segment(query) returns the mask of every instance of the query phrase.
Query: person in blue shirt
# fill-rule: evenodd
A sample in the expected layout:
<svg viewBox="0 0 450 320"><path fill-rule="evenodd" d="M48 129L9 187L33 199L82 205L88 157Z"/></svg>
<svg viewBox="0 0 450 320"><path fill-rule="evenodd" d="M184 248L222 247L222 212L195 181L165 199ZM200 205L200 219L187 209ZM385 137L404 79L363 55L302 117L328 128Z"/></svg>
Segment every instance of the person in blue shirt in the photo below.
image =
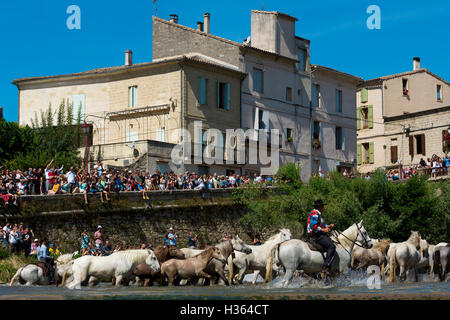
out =
<svg viewBox="0 0 450 320"><path fill-rule="evenodd" d="M169 233L167 237L168 237L168 245L171 246L176 246L176 244L177 234L175 233L173 228L170 228L169 231Z"/></svg>
<svg viewBox="0 0 450 320"><path fill-rule="evenodd" d="M54 271L53 262L50 256L50 254L48 248L49 246L47 240L43 240L42 243L40 247L40 254L41 254L40 258L40 262L43 262L48 270L48 274L50 283L54 283Z"/></svg>

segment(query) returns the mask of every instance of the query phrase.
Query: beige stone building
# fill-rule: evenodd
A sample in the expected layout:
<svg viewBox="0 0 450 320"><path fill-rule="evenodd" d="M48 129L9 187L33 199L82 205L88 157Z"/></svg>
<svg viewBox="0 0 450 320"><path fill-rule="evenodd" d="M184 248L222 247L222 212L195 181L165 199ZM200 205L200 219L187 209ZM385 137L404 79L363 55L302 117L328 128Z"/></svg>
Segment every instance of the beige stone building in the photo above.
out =
<svg viewBox="0 0 450 320"><path fill-rule="evenodd" d="M63 100L73 105L74 117L81 108L82 120L91 125L93 130L89 159L91 163L101 159L105 165L121 167L136 164L140 167L152 170L159 168L162 172L169 171L172 148L182 140L178 129L187 129L194 140L194 121L202 121L203 129L216 128L225 133L226 128L240 128L240 87L243 74L235 69L205 59L199 55L179 56L148 63L132 64L132 52L127 51L124 66L97 69L74 74L18 79L13 82L19 88L19 125L29 124L52 104L54 113ZM233 167L219 166L211 169L218 173L224 173ZM189 166L185 169L205 172L207 168L200 166Z"/></svg>
<svg viewBox="0 0 450 320"><path fill-rule="evenodd" d="M399 163L405 166L418 165L421 159L431 158L435 154L439 156L443 156L443 137L450 125L450 84L435 74L420 66L420 58L414 58L413 65L413 71L382 77L366 81L358 87L356 112L358 135L357 141L358 169L361 173L372 172L380 167L393 168L398 167Z"/></svg>
<svg viewBox="0 0 450 320"><path fill-rule="evenodd" d="M310 65L310 40L296 36L296 18L283 13L254 10L251 13L251 35L241 43L215 35L211 30L214 26L210 14L204 14L204 22L199 22L196 29L179 24L177 19L167 20L153 16L153 61L178 55L200 53L210 59L236 68L247 75L242 83L241 128L245 130L254 130L255 136L262 131L270 132L277 129L281 135L279 158L280 165L295 163L302 165L302 179L306 181L321 169L325 172L356 167L356 130L354 118L356 86L363 79L325 67ZM242 173L252 175L265 165L245 165L242 169ZM314 125L321 141L320 146L316 151L312 149ZM340 142L336 141L336 130L339 134Z"/></svg>

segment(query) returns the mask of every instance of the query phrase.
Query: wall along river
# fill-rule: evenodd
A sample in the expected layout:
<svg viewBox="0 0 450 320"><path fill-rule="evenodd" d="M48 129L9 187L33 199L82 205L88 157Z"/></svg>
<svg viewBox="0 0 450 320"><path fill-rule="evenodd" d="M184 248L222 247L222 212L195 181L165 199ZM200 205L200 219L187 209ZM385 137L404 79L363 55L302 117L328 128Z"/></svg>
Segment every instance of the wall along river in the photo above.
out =
<svg viewBox="0 0 450 320"><path fill-rule="evenodd" d="M109 300L113 299L126 300L201 300L209 299L214 300L251 300L256 299L273 300L288 299L311 300L321 299L332 300L354 299L371 300L415 299L419 300L430 299L450 300L450 283L433 281L425 274L420 274L418 283L410 281L399 283L390 284L382 280L380 289L369 289L367 285L368 274L352 271L349 277L339 277L332 286L326 286L301 278L295 278L292 284L287 288L280 288L281 279L277 278L266 286L263 286L260 281L257 285L247 284L228 287L223 286L201 287L160 287L156 286L147 288L133 286L117 288L107 283L102 283L98 286L92 288L84 287L80 290L71 290L64 288L57 288L53 286L42 286L26 287L22 286L10 287L6 284L0 285L0 300L36 299L65 300ZM252 281L252 275L248 275L245 280Z"/></svg>

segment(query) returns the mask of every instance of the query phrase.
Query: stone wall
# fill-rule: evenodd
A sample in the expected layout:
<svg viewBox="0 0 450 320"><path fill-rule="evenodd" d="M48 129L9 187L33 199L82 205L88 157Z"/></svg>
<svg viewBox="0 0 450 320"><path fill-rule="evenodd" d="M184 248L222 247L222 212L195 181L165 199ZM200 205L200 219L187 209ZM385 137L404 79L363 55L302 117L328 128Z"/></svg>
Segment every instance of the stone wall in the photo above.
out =
<svg viewBox="0 0 450 320"><path fill-rule="evenodd" d="M41 239L45 237L54 242L62 248L63 252L71 252L79 250L81 242L81 233L85 227L89 230L89 237L93 242L94 232L99 224L104 228L106 238L114 245L131 246L135 247L143 243L150 243L154 246L161 245L168 228L173 227L178 234L178 247L187 247L187 240L188 234L191 230L199 235L199 244L201 248L218 243L225 232L238 235L250 244L255 232L240 222L241 217L245 214L246 209L234 204L231 198L232 190L211 190L202 197L200 192L192 191L152 192L150 201L143 200L139 193L123 193L113 196L111 203L104 205L100 203L97 195L91 196L89 206L85 206L81 195L36 196L21 197L18 210L15 215L6 214L4 210L0 216L0 225L4 225L6 221L13 223L22 222L32 228L37 238ZM263 238L271 235L263 233Z"/></svg>

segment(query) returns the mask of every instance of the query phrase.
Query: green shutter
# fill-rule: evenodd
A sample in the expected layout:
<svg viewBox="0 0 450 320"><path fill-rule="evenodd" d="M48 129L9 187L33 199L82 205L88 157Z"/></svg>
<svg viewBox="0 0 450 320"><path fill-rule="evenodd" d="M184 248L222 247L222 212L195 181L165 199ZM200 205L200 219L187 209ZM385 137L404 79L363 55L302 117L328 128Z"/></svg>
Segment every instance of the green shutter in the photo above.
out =
<svg viewBox="0 0 450 320"><path fill-rule="evenodd" d="M230 91L230 85L228 82L225 86L224 101L225 99L225 110L230 110L230 98L231 100Z"/></svg>
<svg viewBox="0 0 450 320"><path fill-rule="evenodd" d="M362 146L363 145L359 144L357 146L357 161L358 165L362 165L362 149L361 151Z"/></svg>
<svg viewBox="0 0 450 320"><path fill-rule="evenodd" d="M364 87L361 91L361 103L365 103L368 102L368 90L365 88Z"/></svg>
<svg viewBox="0 0 450 320"><path fill-rule="evenodd" d="M369 150L370 164L374 164L374 142L370 142L369 145Z"/></svg>
<svg viewBox="0 0 450 320"><path fill-rule="evenodd" d="M371 130L373 127L373 106L369 106L368 109L368 119L369 117L368 125Z"/></svg>
<svg viewBox="0 0 450 320"><path fill-rule="evenodd" d="M200 105L206 105L206 79L202 77L200 77L199 80L199 90L198 94L199 98L198 100Z"/></svg>
<svg viewBox="0 0 450 320"><path fill-rule="evenodd" d="M357 126L357 130L360 130L361 128L361 108L358 107L356 110L356 114Z"/></svg>

